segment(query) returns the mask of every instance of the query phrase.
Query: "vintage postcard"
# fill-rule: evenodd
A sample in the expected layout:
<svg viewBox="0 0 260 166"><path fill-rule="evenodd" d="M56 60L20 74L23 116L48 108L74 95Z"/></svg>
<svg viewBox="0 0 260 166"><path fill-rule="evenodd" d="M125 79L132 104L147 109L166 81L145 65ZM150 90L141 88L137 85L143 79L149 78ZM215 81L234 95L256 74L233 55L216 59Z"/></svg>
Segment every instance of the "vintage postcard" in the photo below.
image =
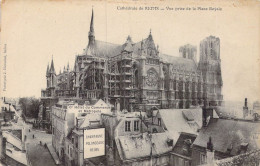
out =
<svg viewBox="0 0 260 166"><path fill-rule="evenodd" d="M200 1L190 0L179 1L157 0L148 1L142 0L130 0L124 1L106 0L1 0L1 46L0 87L1 91L0 128L0 165L23 166L153 166L195 166L199 165L210 166L255 166L260 164L260 13L260 1L254 0L219 0L204 0Z"/></svg>

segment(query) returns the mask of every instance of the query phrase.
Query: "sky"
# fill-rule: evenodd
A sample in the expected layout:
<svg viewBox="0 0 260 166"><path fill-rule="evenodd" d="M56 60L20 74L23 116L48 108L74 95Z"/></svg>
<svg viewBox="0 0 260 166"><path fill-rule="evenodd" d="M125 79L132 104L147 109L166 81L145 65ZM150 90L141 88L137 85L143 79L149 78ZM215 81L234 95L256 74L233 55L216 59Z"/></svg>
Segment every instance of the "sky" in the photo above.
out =
<svg viewBox="0 0 260 166"><path fill-rule="evenodd" d="M159 45L160 52L179 57L178 48L187 43L197 46L197 60L199 57L199 42L208 36L212 35L220 38L220 55L222 68L223 90L224 100L232 100L243 101L246 96L250 102L259 99L260 89L260 77L259 62L260 52L259 47L260 43L259 24L259 6L252 3L246 3L242 1L222 1L214 2L202 1L199 3L196 1L153 1L148 4L144 1L128 1L128 3L123 3L108 1L29 1L31 0L23 1L18 0L10 1L6 0L2 5L1 42L1 54L4 50L4 45L6 45L6 79L1 75L1 87L2 95L9 97L14 97L33 96L40 97L42 89L46 88L46 69L53 56L55 68L57 73L69 64L72 69L74 63L76 54L81 54L88 43L88 34L92 7L94 10L94 20L95 36L97 40L107 41L111 43L122 44L126 41L127 36L130 35L133 41L137 42L147 37L151 29L155 43ZM221 7L222 11L204 11L198 10L170 11L165 8L168 7L175 8L184 7L196 8L201 7ZM165 10L117 10L122 7L149 7L151 6L159 7ZM5 61L1 55L1 72L3 72L3 68ZM3 81L6 80L6 91L3 92Z"/></svg>

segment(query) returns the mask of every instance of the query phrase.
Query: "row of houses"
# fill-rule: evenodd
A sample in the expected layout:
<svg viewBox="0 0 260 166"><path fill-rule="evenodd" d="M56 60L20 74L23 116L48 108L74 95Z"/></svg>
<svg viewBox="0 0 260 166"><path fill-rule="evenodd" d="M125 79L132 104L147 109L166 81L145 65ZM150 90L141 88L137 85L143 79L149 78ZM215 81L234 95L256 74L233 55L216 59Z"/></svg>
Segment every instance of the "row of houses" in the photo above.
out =
<svg viewBox="0 0 260 166"><path fill-rule="evenodd" d="M219 117L213 107L196 107L188 109L160 109L154 108L151 118L147 116L146 112L129 112L125 110L120 111L119 103L114 107L102 100L91 103L73 101L59 101L52 109L53 138L52 143L54 148L62 162L69 166L77 165L81 166L86 165L124 165L128 166L145 165L190 166L201 165L232 157L253 151L259 149L259 142L258 133L260 133L260 123L252 121L228 119L223 119Z"/></svg>
<svg viewBox="0 0 260 166"><path fill-rule="evenodd" d="M1 110L0 111L0 163L2 162L3 164L10 165L24 166L27 165L27 161L25 149L25 136L24 127L19 123L18 122L18 118L20 118L18 113L17 110L13 104L12 100L6 100L5 98L1 98L0 101Z"/></svg>

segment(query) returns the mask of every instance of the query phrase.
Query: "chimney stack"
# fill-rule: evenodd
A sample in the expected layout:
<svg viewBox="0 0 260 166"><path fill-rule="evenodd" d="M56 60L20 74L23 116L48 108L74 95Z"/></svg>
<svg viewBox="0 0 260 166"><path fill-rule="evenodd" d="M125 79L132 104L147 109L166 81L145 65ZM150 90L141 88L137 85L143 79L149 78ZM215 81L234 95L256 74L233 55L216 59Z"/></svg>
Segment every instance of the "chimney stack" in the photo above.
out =
<svg viewBox="0 0 260 166"><path fill-rule="evenodd" d="M119 111L120 113L120 99L116 99L115 106L114 108L116 109L114 110L116 115Z"/></svg>
<svg viewBox="0 0 260 166"><path fill-rule="evenodd" d="M243 109L243 117L246 118L244 117L248 116L248 109L247 102L247 98L245 98L245 101Z"/></svg>
<svg viewBox="0 0 260 166"><path fill-rule="evenodd" d="M213 145L211 137L209 137L209 141L207 143L206 156L207 160L207 164L211 164L209 165L213 164L214 160L214 152Z"/></svg>
<svg viewBox="0 0 260 166"><path fill-rule="evenodd" d="M202 124L203 122L202 126L205 127L208 125L210 119L213 119L213 108L207 105L207 102L204 102L204 106L202 108Z"/></svg>

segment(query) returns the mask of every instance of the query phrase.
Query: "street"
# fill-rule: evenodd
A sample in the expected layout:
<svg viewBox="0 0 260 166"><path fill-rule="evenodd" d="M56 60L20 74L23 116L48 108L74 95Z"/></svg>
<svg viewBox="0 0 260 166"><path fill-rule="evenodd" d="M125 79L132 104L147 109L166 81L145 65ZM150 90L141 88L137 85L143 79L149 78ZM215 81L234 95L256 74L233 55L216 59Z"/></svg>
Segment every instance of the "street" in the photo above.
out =
<svg viewBox="0 0 260 166"><path fill-rule="evenodd" d="M46 142L46 144L51 144L52 139L52 135L51 134L47 134L45 131L41 131L32 129L32 125L30 124L25 123L21 117L21 115L22 111L16 111L15 109L16 115L20 116L19 117L17 122L15 125L19 126L23 126L24 133L25 139L25 147L28 159L28 165L35 166L46 166L46 165L50 166L54 166L56 165L47 147L48 146L44 146ZM40 142L41 140L41 144Z"/></svg>
<svg viewBox="0 0 260 166"><path fill-rule="evenodd" d="M39 131L32 129L32 125L24 123L25 129L26 141L25 139L27 153L29 161L30 162L32 166L46 166L46 165L50 166L54 166L56 165L47 147L48 146L44 146L46 142L46 144L51 144L51 140L52 138L51 134L47 134L43 131ZM40 142L41 140L41 144Z"/></svg>

